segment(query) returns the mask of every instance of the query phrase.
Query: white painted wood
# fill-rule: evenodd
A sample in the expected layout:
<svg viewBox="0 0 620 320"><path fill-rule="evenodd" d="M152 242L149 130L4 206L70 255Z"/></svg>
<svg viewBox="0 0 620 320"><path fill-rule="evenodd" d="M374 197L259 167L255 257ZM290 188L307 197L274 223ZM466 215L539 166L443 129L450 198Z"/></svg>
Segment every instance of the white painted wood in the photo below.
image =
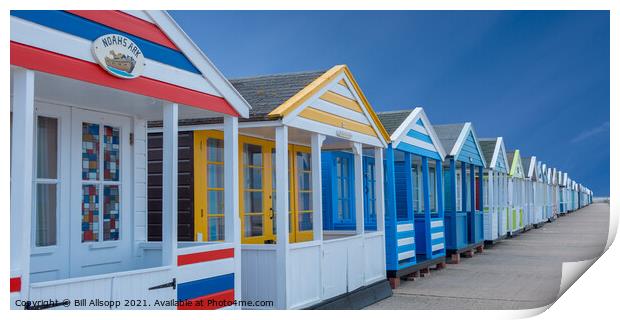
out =
<svg viewBox="0 0 620 320"><path fill-rule="evenodd" d="M162 264L172 266L176 265L177 238L178 210L177 212L178 200L178 105L175 103L167 103L163 105L164 121L163 146L163 152L162 191L162 203L163 207L162 214Z"/></svg>
<svg viewBox="0 0 620 320"><path fill-rule="evenodd" d="M350 90L346 87L340 84L336 81L337 82L332 82L329 86L329 90L342 96L355 100L355 98L352 94Z"/></svg>
<svg viewBox="0 0 620 320"><path fill-rule="evenodd" d="M347 287L347 291L350 292L356 290L364 285L365 271L365 263L366 255L363 238L357 239L352 239L346 242L347 246L347 278L348 282Z"/></svg>
<svg viewBox="0 0 620 320"><path fill-rule="evenodd" d="M414 229L414 225L410 223L406 224L398 224L397 227L397 232L410 231ZM438 222L440 221L436 221L434 222Z"/></svg>
<svg viewBox="0 0 620 320"><path fill-rule="evenodd" d="M347 248L346 241L328 241L323 243L323 249L322 270L327 271L322 274L322 284L323 290L322 299L324 300L346 293L348 284L347 280L348 270L347 266L348 260Z"/></svg>
<svg viewBox="0 0 620 320"><path fill-rule="evenodd" d="M213 64L209 59L191 39L165 11L150 10L145 12L154 22L183 53L202 74L205 78L231 105L239 114L241 117L248 118L251 107L226 78Z"/></svg>
<svg viewBox="0 0 620 320"><path fill-rule="evenodd" d="M224 162L225 179L224 183L225 193L225 241L234 245L234 249L235 265L234 269L235 277L235 299L240 299L242 292L242 284L241 249L240 245L241 241L241 224L239 214L239 185L238 168L239 164L238 147L238 118L230 116L224 116Z"/></svg>
<svg viewBox="0 0 620 320"><path fill-rule="evenodd" d="M369 121L364 114L352 110L338 105L322 99L317 99L310 104L310 108L311 107L328 113L359 122L363 124L370 125Z"/></svg>
<svg viewBox="0 0 620 320"><path fill-rule="evenodd" d="M36 207L32 207L32 228L30 260L30 282L32 283L69 277L69 267L70 227L70 215L65 213L70 212L71 194L70 186L71 182L70 176L71 168L71 112L69 108L61 106L37 102L35 101L35 116L33 120L36 126L37 117L42 116L56 118L58 122L58 165L57 185L58 193L56 234L57 244L53 246L41 247L36 246L35 232L36 228ZM34 137L33 152L36 153L36 128L34 128ZM33 172L37 172L36 163L33 163ZM34 187L32 197L36 197L36 189ZM37 180L35 173L32 179ZM33 154L34 160L37 154Z"/></svg>
<svg viewBox="0 0 620 320"><path fill-rule="evenodd" d="M133 16L140 19L144 20L151 23L155 23L154 22L144 11L140 10L122 10L123 12Z"/></svg>
<svg viewBox="0 0 620 320"><path fill-rule="evenodd" d="M92 42L82 38L18 18L11 16L11 40L28 45L93 63L97 63L96 62L91 51ZM151 59L147 56L145 60L146 66L144 70L143 76L149 78L176 85L212 95L221 96L219 92L209 82L204 79L202 75L194 73L165 64Z"/></svg>
<svg viewBox="0 0 620 320"><path fill-rule="evenodd" d="M404 142L414 146L416 146L426 150L432 151L436 151L435 146L432 144L413 138L409 136L405 135L406 136L401 137L398 143L394 144L396 149L400 143L400 142Z"/></svg>
<svg viewBox="0 0 620 320"><path fill-rule="evenodd" d="M299 117L296 117L284 123L291 127L298 128L304 130L309 130L313 132L322 134L328 136L335 137L339 137L339 132L346 132L350 137L349 141L358 142L366 145L378 147L383 147L379 139L368 135L342 128L338 128L331 126L315 121Z"/></svg>
<svg viewBox="0 0 620 320"><path fill-rule="evenodd" d="M290 285L291 291L289 295L289 309L295 309L301 308L319 302L321 298L321 282L320 278L321 268L321 246L319 241L310 246L297 247L291 247L289 253L289 258L291 266L290 273Z"/></svg>
<svg viewBox="0 0 620 320"><path fill-rule="evenodd" d="M277 277L284 276L277 273L276 260L276 245L242 245L241 250L241 282L241 298L244 300L262 300L277 301ZM279 308L275 304L272 308Z"/></svg>
<svg viewBox="0 0 620 320"><path fill-rule="evenodd" d="M278 275L277 282L277 298L276 303L280 309L284 309L288 307L289 271L290 271L288 258L289 250L289 241L288 236L281 236L289 234L289 230L288 187L289 183L288 178L288 151L288 126L281 126L275 128L276 143L275 147L276 165L276 220L277 224L276 229L279 236L277 239L277 257L276 270Z"/></svg>
<svg viewBox="0 0 620 320"><path fill-rule="evenodd" d="M184 283L200 279L204 279L229 274L234 272L235 262L233 258L229 258L225 259L222 259L179 266L176 275L177 283Z"/></svg>
<svg viewBox="0 0 620 320"><path fill-rule="evenodd" d="M134 217L133 222L133 232L134 244L147 241L147 153L147 136L146 131L147 125L145 120L133 118L133 132L134 136L133 151L134 161L133 166L134 192L133 213Z"/></svg>
<svg viewBox="0 0 620 320"><path fill-rule="evenodd" d="M322 145L326 137L317 133L313 133L311 137L311 157L312 179L312 188L313 228L313 240L322 240L322 233L323 229L322 222L322 179L321 150Z"/></svg>
<svg viewBox="0 0 620 320"><path fill-rule="evenodd" d="M441 220L433 220L435 221L431 221L431 228L440 227L444 226L443 225L443 221Z"/></svg>
<svg viewBox="0 0 620 320"><path fill-rule="evenodd" d="M386 278L385 239L384 232L365 233L364 240L365 261L364 278L364 284L369 285Z"/></svg>
<svg viewBox="0 0 620 320"><path fill-rule="evenodd" d="M404 136L405 138L410 128L411 129L426 134L430 136L433 142L434 146L431 150L435 150L439 153L442 160L446 157L446 150L444 150L443 146L435 132L434 129L424 111L422 107L416 107L407 117L401 124L391 135L391 139L394 143L394 147ZM425 126L423 127L416 123L419 118Z"/></svg>
<svg viewBox="0 0 620 320"><path fill-rule="evenodd" d="M415 255L415 251L413 250L409 251L407 251L399 253L398 254L398 259L399 261L405 259L413 257Z"/></svg>
<svg viewBox="0 0 620 320"><path fill-rule="evenodd" d="M375 204L376 208L375 209L377 217L377 231L381 232L385 232L385 213L384 190L384 173L383 148L374 148L375 166L375 195L376 199ZM384 248L383 254L385 257L385 246Z"/></svg>
<svg viewBox="0 0 620 320"><path fill-rule="evenodd" d="M11 152L11 156L10 229L11 247L10 258L11 277L21 277L21 300L29 297L30 274L31 224L32 200L33 154L34 136L34 71L19 68L13 71L13 102L12 106L13 118Z"/></svg>
<svg viewBox="0 0 620 320"><path fill-rule="evenodd" d="M414 242L415 237L410 237L406 238L402 238L397 240L397 246L402 246L415 243Z"/></svg>
<svg viewBox="0 0 620 320"><path fill-rule="evenodd" d="M359 143L353 143L352 146L354 157L354 175L355 202L356 231L356 233L360 234L364 233L364 203L363 179L364 181L363 172L363 154L362 145Z"/></svg>

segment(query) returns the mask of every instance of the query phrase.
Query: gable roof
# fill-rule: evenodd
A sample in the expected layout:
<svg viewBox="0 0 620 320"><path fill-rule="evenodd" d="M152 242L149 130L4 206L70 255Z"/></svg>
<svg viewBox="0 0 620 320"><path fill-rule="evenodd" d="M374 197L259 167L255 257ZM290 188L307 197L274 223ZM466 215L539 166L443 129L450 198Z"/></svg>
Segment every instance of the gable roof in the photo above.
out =
<svg viewBox="0 0 620 320"><path fill-rule="evenodd" d="M488 166L482 151L475 131L471 122L466 122L466 123L440 125L434 125L433 127L443 146L444 150L446 150L448 156L458 157L470 136L473 137L473 141L474 147L479 155L483 168Z"/></svg>
<svg viewBox="0 0 620 320"><path fill-rule="evenodd" d="M264 121L274 119L268 115L277 108L313 82L326 72L326 70L321 71L313 71L289 73L231 79L230 82L252 107L249 113L248 121Z"/></svg>
<svg viewBox="0 0 620 320"><path fill-rule="evenodd" d="M390 140L395 148L405 151L431 157L443 161L446 155L446 153L441 142L422 107L417 107L411 110L390 111L377 113L379 119L390 136Z"/></svg>
<svg viewBox="0 0 620 320"><path fill-rule="evenodd" d="M535 181L537 180L536 171L536 157L534 156L524 156L523 158L522 156L522 161L524 168L524 173L525 177Z"/></svg>
<svg viewBox="0 0 620 320"><path fill-rule="evenodd" d="M480 139L479 142L480 145L485 158L486 162L490 164L492 161L495 152L495 148L497 143L497 138L493 138L489 139Z"/></svg>
<svg viewBox="0 0 620 320"><path fill-rule="evenodd" d="M486 161L488 167L497 170L502 171L502 168L506 173L509 171L509 167L504 144L503 137L498 137L494 138L482 138L477 140L480 145Z"/></svg>

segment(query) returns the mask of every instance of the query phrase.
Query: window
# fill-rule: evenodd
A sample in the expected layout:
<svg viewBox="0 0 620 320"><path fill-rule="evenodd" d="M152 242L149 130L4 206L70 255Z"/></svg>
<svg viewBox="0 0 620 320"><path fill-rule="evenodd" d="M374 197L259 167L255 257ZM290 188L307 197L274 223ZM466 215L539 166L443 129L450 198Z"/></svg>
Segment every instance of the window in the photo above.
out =
<svg viewBox="0 0 620 320"><path fill-rule="evenodd" d="M35 231L35 246L39 247L52 246L57 244L57 212L58 204L57 199L59 186L58 171L58 142L59 134L58 119L49 117L37 116L36 143L36 152L35 201L35 219L34 223Z"/></svg>
<svg viewBox="0 0 620 320"><path fill-rule="evenodd" d="M353 222L350 205L351 203L351 192L350 183L351 178L350 174L352 162L350 157L340 155L336 155L336 187L337 217L340 222Z"/></svg>
<svg viewBox="0 0 620 320"><path fill-rule="evenodd" d="M261 145L243 144L243 163L244 179L243 183L244 191L244 237L263 236L263 155Z"/></svg>
<svg viewBox="0 0 620 320"><path fill-rule="evenodd" d="M296 152L296 163L298 180L297 181L298 185L297 190L298 188L298 208L297 212L298 216L298 231L307 231L312 230L313 226L312 215L313 211L312 204L312 177L311 158L311 154L306 152Z"/></svg>
<svg viewBox="0 0 620 320"><path fill-rule="evenodd" d="M466 184L465 192L466 198L464 199L465 201L465 210L468 212L472 211L471 210L471 198L473 190L471 190L471 174L469 170L466 170L465 180Z"/></svg>
<svg viewBox="0 0 620 320"><path fill-rule="evenodd" d="M430 209L431 213L436 213L437 211L437 187L436 170L434 167L430 167L432 168L429 168L429 181L430 203Z"/></svg>
<svg viewBox="0 0 620 320"><path fill-rule="evenodd" d="M120 239L120 190L121 186L120 175L120 128L93 123L82 122L82 238L82 242L114 241ZM100 214L103 209L103 219L100 219Z"/></svg>
<svg viewBox="0 0 620 320"><path fill-rule="evenodd" d="M412 165L411 173L412 192L413 206L414 214L422 214L424 208L423 199L420 195L421 177L419 170L419 165L416 164Z"/></svg>
<svg viewBox="0 0 620 320"><path fill-rule="evenodd" d="M208 234L208 241L223 241L225 236L224 232L225 228L224 207L224 157L223 152L224 144L223 140L214 138L207 138L207 218Z"/></svg>
<svg viewBox="0 0 620 320"><path fill-rule="evenodd" d="M363 172L364 176L364 218L365 230L376 230L377 226L376 207L376 200L375 189L376 185L375 172L375 163L374 158L364 157L364 168Z"/></svg>
<svg viewBox="0 0 620 320"><path fill-rule="evenodd" d="M276 153L275 148L271 148L271 171L272 175L271 179L272 183L271 196L272 222L272 231L273 235L277 235L277 218L276 205L277 207L276 198L277 200L276 193ZM288 175L289 179L288 184L289 190L288 195L289 223L289 232L292 232L294 230L292 226L294 222L293 217L293 211L294 209L291 203L291 191L293 187L294 182L291 176L291 168L293 164L289 151L288 164Z"/></svg>
<svg viewBox="0 0 620 320"><path fill-rule="evenodd" d="M456 188L457 192L456 199L456 211L459 212L463 211L462 187L462 175L460 170L457 170L456 175L456 182L457 186Z"/></svg>

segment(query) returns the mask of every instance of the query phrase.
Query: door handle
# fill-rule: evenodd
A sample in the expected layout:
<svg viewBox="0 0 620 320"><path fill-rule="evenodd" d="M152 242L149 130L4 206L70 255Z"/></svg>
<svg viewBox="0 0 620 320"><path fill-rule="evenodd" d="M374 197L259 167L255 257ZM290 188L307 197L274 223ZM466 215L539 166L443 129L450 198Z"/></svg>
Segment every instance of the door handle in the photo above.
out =
<svg viewBox="0 0 620 320"><path fill-rule="evenodd" d="M270 213L269 219L270 218L272 221L274 216L274 211L272 207L270 209L269 207Z"/></svg>
<svg viewBox="0 0 620 320"><path fill-rule="evenodd" d="M148 290L165 289L163 288L172 287L174 291L176 288L176 278L173 278L171 282L166 283L148 288Z"/></svg>

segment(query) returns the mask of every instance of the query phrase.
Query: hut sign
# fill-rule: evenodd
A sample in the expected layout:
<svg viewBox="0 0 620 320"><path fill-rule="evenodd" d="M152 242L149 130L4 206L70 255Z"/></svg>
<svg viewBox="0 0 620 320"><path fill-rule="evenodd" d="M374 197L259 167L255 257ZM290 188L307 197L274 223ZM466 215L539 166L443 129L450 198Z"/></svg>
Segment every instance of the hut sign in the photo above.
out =
<svg viewBox="0 0 620 320"><path fill-rule="evenodd" d="M114 76L125 79L131 79L139 77L142 73L145 65L145 59L142 51L132 40L122 35L116 34L107 34L98 38L93 42L92 51L96 61L101 67Z"/></svg>

